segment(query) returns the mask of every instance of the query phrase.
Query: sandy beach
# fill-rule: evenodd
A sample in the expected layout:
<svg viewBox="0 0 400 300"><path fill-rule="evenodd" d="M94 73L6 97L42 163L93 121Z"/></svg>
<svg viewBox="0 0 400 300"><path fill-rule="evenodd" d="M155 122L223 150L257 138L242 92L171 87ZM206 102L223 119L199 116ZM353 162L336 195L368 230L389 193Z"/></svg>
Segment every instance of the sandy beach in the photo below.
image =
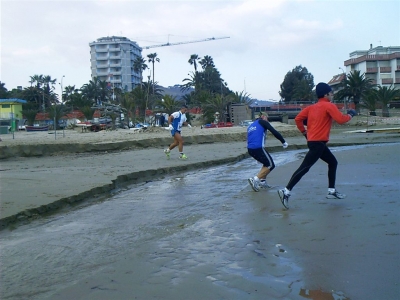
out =
<svg viewBox="0 0 400 300"><path fill-rule="evenodd" d="M164 259L150 259L157 246L150 241L136 246L133 252L121 249L120 259L74 279L63 281L63 287L47 293L45 299L105 299L340 299L380 299L396 299L400 296L399 267L399 215L398 186L400 163L398 156L400 134L396 131L359 132L360 126L334 127L330 143L332 147L349 145L382 144L387 146L381 148L376 146L337 152L339 164L338 184L349 197L337 204L317 199L326 193L326 165L318 163L293 191L291 210L287 211L283 209L275 190L263 194L245 191L246 198L235 196L224 218L244 220L234 229L241 232L245 226L251 228L242 232L248 246L231 246L219 249L233 255L209 264L195 258L196 263L179 253L157 250ZM235 127L213 129L185 128L184 135L186 142L185 151L190 159L180 162L176 153L167 161L161 150L172 141L167 132L162 131L135 133L121 131L88 133L66 131L66 136L44 133L16 133L13 140L11 135L3 136L0 148L1 182L1 218L2 238L13 237L13 232L49 215L62 214L83 205L117 194L126 186L194 170L242 161L246 157L245 128ZM221 270L226 258L232 263L239 258L241 266L253 274L256 263L258 271L267 270L270 275L251 280L245 276L222 275ZM288 150L305 149L305 140L291 124L273 124L282 134L289 144ZM283 186L299 163L292 162L274 170L269 184ZM187 275L165 275L158 277L155 271L170 268L173 261L178 261L180 268L187 268ZM34 282L23 295L8 290L4 299L26 299L38 289ZM268 148L271 153L283 152L279 140L268 138ZM203 241L214 245L204 249L204 253L212 253L219 241L205 235ZM301 266L303 272L293 278L294 268L287 260ZM193 236L178 239L190 243ZM271 256L279 260L257 260ZM246 178L231 178L246 183Z"/></svg>

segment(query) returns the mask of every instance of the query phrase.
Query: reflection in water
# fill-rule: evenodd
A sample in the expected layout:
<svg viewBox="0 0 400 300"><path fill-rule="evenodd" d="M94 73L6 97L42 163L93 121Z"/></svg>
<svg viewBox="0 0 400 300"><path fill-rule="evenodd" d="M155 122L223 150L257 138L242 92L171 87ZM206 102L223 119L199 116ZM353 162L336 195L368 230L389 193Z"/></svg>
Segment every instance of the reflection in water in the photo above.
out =
<svg viewBox="0 0 400 300"><path fill-rule="evenodd" d="M342 293L338 292L331 292L333 293L324 292L320 290L311 290L303 289L304 288L300 289L299 295L307 299L318 300L350 300L350 298L345 297Z"/></svg>

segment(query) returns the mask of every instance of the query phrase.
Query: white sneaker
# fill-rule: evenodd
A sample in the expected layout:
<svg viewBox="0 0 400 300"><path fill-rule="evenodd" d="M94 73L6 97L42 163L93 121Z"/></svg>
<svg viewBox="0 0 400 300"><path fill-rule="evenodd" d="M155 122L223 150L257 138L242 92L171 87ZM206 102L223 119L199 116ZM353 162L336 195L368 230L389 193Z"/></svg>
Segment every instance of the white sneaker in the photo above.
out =
<svg viewBox="0 0 400 300"><path fill-rule="evenodd" d="M164 152L168 160L170 157L170 149L165 149Z"/></svg>
<svg viewBox="0 0 400 300"><path fill-rule="evenodd" d="M255 178L250 178L248 179L250 186L251 184L252 189L256 192L258 192L260 187L259 184L259 182L255 180L253 179Z"/></svg>
<svg viewBox="0 0 400 300"><path fill-rule="evenodd" d="M285 194L285 190L284 189L280 189L279 191L278 189L278 194L280 198L282 205L287 209L289 209L289 200L290 194Z"/></svg>
<svg viewBox="0 0 400 300"><path fill-rule="evenodd" d="M260 181L259 188L264 189L269 189L273 186L271 186L266 182L268 181L263 180L265 181Z"/></svg>
<svg viewBox="0 0 400 300"><path fill-rule="evenodd" d="M327 196L325 197L328 199L342 199L346 198L346 195L338 192L336 190L333 192L328 192Z"/></svg>

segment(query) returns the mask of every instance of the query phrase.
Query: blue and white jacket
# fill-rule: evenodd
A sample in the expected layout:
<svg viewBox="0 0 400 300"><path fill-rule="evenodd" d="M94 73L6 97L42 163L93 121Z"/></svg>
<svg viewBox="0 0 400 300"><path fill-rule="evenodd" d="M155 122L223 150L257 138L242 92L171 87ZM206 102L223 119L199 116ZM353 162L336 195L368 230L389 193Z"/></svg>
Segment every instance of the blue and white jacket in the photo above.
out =
<svg viewBox="0 0 400 300"><path fill-rule="evenodd" d="M268 121L262 119L258 119L248 126L247 131L247 148L249 149L253 149L264 148L265 139L268 129L282 144L286 142L285 141L281 134L277 131L274 128Z"/></svg>

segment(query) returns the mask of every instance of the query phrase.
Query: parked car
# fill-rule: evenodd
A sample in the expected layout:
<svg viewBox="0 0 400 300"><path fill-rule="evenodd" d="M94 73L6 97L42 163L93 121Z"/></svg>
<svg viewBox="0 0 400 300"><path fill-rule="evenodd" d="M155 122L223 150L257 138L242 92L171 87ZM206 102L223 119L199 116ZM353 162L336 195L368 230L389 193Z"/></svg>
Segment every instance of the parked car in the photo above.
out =
<svg viewBox="0 0 400 300"><path fill-rule="evenodd" d="M243 127L247 127L254 122L251 120L244 120L242 121L241 121L239 125Z"/></svg>

